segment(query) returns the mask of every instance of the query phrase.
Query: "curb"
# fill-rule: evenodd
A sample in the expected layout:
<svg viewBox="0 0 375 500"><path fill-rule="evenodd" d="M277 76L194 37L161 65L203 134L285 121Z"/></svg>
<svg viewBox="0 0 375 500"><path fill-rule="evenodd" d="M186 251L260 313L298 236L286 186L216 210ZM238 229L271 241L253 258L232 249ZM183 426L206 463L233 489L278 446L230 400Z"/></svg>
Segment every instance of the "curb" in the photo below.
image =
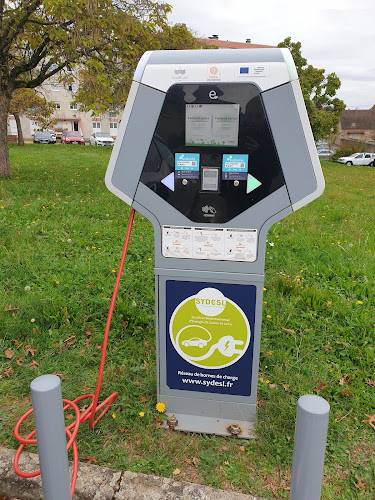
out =
<svg viewBox="0 0 375 500"><path fill-rule="evenodd" d="M222 490L203 485L179 481L174 479L148 475L126 471L119 471L95 465L80 462L74 500L261 500L253 496L236 492ZM21 478L13 471L13 460L16 452L0 446L0 498L5 495L4 499L19 500L40 500L43 496L40 476L28 479ZM26 472L32 472L39 469L38 454L23 452L20 459L20 469Z"/></svg>

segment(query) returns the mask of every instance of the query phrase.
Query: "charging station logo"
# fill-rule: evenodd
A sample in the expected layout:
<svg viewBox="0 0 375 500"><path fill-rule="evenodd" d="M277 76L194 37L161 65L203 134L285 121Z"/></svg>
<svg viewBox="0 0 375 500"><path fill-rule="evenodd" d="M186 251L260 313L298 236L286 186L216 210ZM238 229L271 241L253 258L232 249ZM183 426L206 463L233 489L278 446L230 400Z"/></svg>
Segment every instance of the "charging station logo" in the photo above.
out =
<svg viewBox="0 0 375 500"><path fill-rule="evenodd" d="M218 290L214 288L204 288L197 294L186 299L177 306L172 315L169 327L170 338L174 347L181 357L191 364L203 368L210 368L215 369L227 367L235 363L245 354L250 342L251 333L248 319L240 307L234 302L226 297Z"/></svg>

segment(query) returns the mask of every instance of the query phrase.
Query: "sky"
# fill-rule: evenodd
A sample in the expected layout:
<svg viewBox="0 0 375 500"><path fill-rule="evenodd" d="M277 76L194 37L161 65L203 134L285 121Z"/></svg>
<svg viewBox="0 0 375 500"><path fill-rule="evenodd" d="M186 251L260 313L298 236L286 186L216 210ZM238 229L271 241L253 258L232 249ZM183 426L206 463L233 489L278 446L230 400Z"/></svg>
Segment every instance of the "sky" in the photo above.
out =
<svg viewBox="0 0 375 500"><path fill-rule="evenodd" d="M341 79L341 86L336 95L343 100L348 109L368 109L375 105L375 0L314 0L310 2L300 0L166 0L172 7L172 12L168 17L170 24L185 23L195 36L205 38L217 34L220 40L243 42L249 37L254 44L276 45L289 36L293 42L301 42L302 46L301 51L307 62L315 67L325 69L326 74L334 73Z"/></svg>

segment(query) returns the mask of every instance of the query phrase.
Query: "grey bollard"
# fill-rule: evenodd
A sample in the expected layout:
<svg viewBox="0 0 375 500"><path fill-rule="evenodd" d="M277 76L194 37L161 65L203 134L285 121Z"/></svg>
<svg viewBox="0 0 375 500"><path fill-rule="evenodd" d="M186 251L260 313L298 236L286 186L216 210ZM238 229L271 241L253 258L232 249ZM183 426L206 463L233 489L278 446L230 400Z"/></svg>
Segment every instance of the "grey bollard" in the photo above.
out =
<svg viewBox="0 0 375 500"><path fill-rule="evenodd" d="M316 395L303 395L298 401L293 458L290 500L320 500L321 489L328 425L330 406L326 400Z"/></svg>
<svg viewBox="0 0 375 500"><path fill-rule="evenodd" d="M33 380L31 384L31 393L35 426L44 500L71 500L70 484L66 437L64 420L60 378L54 375L43 375Z"/></svg>

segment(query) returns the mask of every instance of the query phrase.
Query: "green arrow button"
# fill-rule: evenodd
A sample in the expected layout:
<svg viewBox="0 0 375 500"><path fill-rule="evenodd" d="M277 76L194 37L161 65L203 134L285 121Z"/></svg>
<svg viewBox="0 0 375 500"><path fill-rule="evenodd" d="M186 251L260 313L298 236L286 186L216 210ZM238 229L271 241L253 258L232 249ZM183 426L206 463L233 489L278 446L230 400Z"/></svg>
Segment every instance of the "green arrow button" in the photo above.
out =
<svg viewBox="0 0 375 500"><path fill-rule="evenodd" d="M247 185L246 192L247 194L254 190L262 184L261 182L256 179L256 178L249 174L248 173L247 180Z"/></svg>

